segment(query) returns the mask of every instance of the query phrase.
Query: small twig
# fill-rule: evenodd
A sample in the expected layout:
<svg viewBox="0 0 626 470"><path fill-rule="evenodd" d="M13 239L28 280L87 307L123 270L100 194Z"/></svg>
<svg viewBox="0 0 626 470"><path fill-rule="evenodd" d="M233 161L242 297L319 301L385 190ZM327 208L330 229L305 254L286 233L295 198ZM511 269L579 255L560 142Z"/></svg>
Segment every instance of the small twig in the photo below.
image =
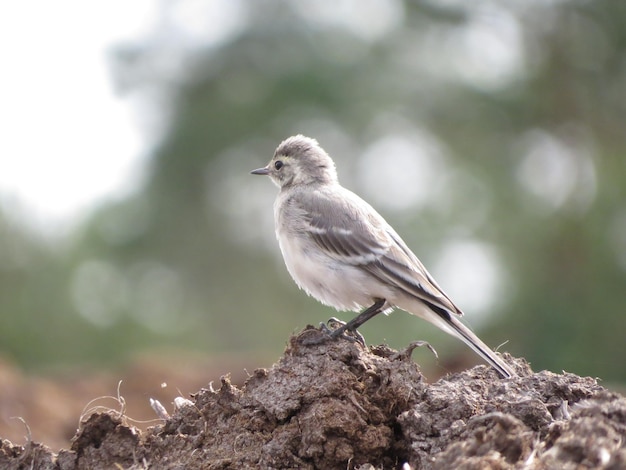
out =
<svg viewBox="0 0 626 470"><path fill-rule="evenodd" d="M411 357L412 353L416 348L425 346L432 352L434 356L438 359L438 355L436 351L433 346L429 343L425 341L414 341L409 344L406 348L400 351L391 357L393 360L398 359L407 359Z"/></svg>
<svg viewBox="0 0 626 470"><path fill-rule="evenodd" d="M22 454L17 461L21 462L25 461L31 453L33 448L32 444L33 442L32 437L32 433L30 428L26 421L21 417L11 417L10 419L18 420L23 424L25 428L27 433L26 440L26 445L24 446L24 450ZM34 459L31 465L31 469L34 464Z"/></svg>

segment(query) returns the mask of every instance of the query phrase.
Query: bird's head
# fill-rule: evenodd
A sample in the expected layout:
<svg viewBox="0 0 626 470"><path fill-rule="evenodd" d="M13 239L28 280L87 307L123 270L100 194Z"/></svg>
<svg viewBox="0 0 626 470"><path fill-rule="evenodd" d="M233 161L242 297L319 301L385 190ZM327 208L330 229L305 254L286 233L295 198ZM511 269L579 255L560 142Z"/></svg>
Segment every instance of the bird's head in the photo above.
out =
<svg viewBox="0 0 626 470"><path fill-rule="evenodd" d="M302 135L297 135L288 138L281 143L276 150L273 157L267 166L254 170L252 174L269 176L276 185L281 188L298 185L303 185L319 183L324 184L337 182L337 175L334 162L325 151L321 148L316 140Z"/></svg>

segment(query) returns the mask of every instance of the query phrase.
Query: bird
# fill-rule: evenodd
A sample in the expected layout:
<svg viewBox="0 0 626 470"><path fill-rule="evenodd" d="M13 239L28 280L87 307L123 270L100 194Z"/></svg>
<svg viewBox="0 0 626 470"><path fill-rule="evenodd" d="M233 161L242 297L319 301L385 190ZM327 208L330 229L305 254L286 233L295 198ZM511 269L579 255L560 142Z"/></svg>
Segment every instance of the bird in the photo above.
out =
<svg viewBox="0 0 626 470"><path fill-rule="evenodd" d="M357 328L381 312L388 313L397 308L421 318L463 341L489 364L504 378L516 377L515 371L459 320L464 314L444 292L418 258L386 220L368 203L339 183L335 163L316 140L299 134L281 141L269 163L264 167L250 171L254 175L267 175L279 189L274 205L274 218L276 235L287 270L299 288L323 304L341 311L361 312L355 317L330 333L334 338L349 332L358 334Z"/></svg>

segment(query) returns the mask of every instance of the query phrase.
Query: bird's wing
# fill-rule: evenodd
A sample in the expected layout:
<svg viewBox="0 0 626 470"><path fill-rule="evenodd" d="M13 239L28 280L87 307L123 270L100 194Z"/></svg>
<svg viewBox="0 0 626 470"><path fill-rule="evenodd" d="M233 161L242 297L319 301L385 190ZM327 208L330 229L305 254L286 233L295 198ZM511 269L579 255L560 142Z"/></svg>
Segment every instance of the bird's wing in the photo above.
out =
<svg viewBox="0 0 626 470"><path fill-rule="evenodd" d="M437 284L423 265L389 224L368 204L352 193L342 188L341 194L327 194L323 192L316 192L300 201L301 209L307 222L306 229L309 236L326 255L341 262L359 267L383 282L421 300L434 309L441 309L454 314L463 315L462 311L454 304Z"/></svg>

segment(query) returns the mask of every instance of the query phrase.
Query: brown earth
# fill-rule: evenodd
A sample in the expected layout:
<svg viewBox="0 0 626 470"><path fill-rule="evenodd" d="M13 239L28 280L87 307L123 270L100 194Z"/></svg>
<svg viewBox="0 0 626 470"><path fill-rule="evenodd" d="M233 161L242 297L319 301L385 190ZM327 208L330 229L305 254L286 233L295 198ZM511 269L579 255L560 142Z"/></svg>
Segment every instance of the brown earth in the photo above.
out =
<svg viewBox="0 0 626 470"><path fill-rule="evenodd" d="M599 386L595 379L542 371L535 374L524 360L503 356L517 370L519 378L503 379L485 365L427 383L411 356L411 348L400 352L381 346L366 348L355 342L341 340L310 344L323 333L311 327L291 339L282 359L269 369L257 369L240 388L233 385L227 375L216 390L202 389L175 410L172 416L143 431L135 428L123 412L111 410L85 416L68 449L54 452L44 445L31 441L20 447L4 439L0 448L0 469L115 469L233 469L248 468L351 469L394 468L454 469L539 469L626 468L626 399Z"/></svg>

